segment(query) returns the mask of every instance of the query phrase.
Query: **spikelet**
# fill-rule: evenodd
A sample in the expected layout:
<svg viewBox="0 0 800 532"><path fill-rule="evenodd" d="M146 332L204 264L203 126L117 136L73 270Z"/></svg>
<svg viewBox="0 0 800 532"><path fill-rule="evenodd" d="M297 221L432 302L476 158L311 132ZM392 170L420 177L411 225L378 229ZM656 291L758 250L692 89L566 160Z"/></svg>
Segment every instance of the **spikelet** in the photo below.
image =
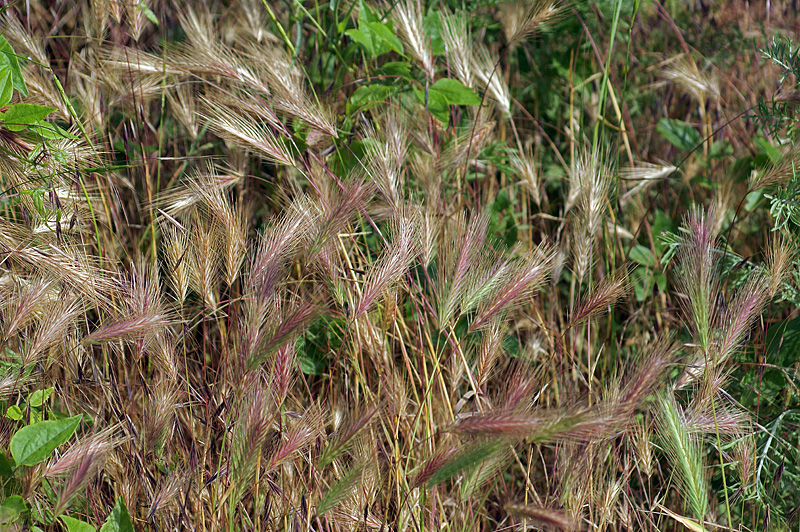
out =
<svg viewBox="0 0 800 532"><path fill-rule="evenodd" d="M179 305L183 305L186 299L190 283L190 262L191 258L189 245L189 234L185 228L176 226L169 222L163 222L161 231L165 245L165 262L168 280Z"/></svg>
<svg viewBox="0 0 800 532"><path fill-rule="evenodd" d="M466 14L461 13L455 14L447 14L443 9L442 20L443 38L448 59L459 81L467 87L474 87L473 62L470 32Z"/></svg>
<svg viewBox="0 0 800 532"><path fill-rule="evenodd" d="M688 235L682 244L678 258L682 273L679 282L684 295L681 301L681 305L703 353L709 353L712 340L712 328L717 319L716 304L719 292L717 246L716 234L713 228L714 212L703 213L694 208L684 223L688 230Z"/></svg>
<svg viewBox="0 0 800 532"><path fill-rule="evenodd" d="M425 73L428 80L432 80L434 72L433 57L428 45L428 40L424 34L422 22L423 7L419 0L402 0L395 5L392 12L392 16L400 36L411 55L419 64Z"/></svg>
<svg viewBox="0 0 800 532"><path fill-rule="evenodd" d="M438 257L439 261L437 283L437 296L438 302L437 315L440 328L444 328L448 325L455 315L458 303L464 299L469 286L469 277L477 264L481 263L481 256L488 229L488 218L483 215L475 215L467 223L462 213L453 223L443 227L443 236L445 240L439 245Z"/></svg>
<svg viewBox="0 0 800 532"><path fill-rule="evenodd" d="M531 505L515 504L508 504L505 508L509 513L523 518L527 521L549 529L554 529L570 531L575 529L576 524L574 519L568 514L554 509L550 509Z"/></svg>
<svg viewBox="0 0 800 532"><path fill-rule="evenodd" d="M563 14L561 0L536 0L532 2L514 2L501 5L500 18L508 47L513 46L541 29L543 25L554 21Z"/></svg>
<svg viewBox="0 0 800 532"><path fill-rule="evenodd" d="M511 110L511 104L508 87L502 79L501 73L497 71L498 58L490 53L484 44L477 42L473 42L473 69L474 75L481 87L496 104L499 110L506 116L510 116Z"/></svg>
<svg viewBox="0 0 800 532"><path fill-rule="evenodd" d="M774 297L784 282L789 273L789 269L795 258L795 252L790 243L782 236L775 236L773 240L766 251L766 265L768 272L767 277L769 280L769 298Z"/></svg>
<svg viewBox="0 0 800 532"><path fill-rule="evenodd" d="M17 53L24 53L37 63L46 68L50 67L49 57L46 52L44 46L45 42L41 38L37 38L26 30L21 23L12 10L5 10L0 21L0 26L3 36L12 44Z"/></svg>
<svg viewBox="0 0 800 532"><path fill-rule="evenodd" d="M718 100L720 97L719 80L713 74L700 71L693 62L684 57L680 57L668 68L662 74L664 78L675 82L699 102L704 103L707 98Z"/></svg>
<svg viewBox="0 0 800 532"><path fill-rule="evenodd" d="M572 326L588 319L592 319L604 312L613 305L619 299L625 296L629 290L628 275L625 269L615 278L605 279L588 294L581 298L574 310L570 322Z"/></svg>
<svg viewBox="0 0 800 532"><path fill-rule="evenodd" d="M298 68L297 64L282 48L274 47L264 49L260 47L251 50L249 57L260 62L264 76L270 89L271 100L276 110L282 111L295 118L300 119L318 131L334 137L338 137L335 121L329 109L310 95L304 85L302 71Z"/></svg>
<svg viewBox="0 0 800 532"><path fill-rule="evenodd" d="M663 447L671 463L682 489L682 494L696 519L703 521L708 511L708 497L709 489L706 477L705 465L699 439L688 430L686 419L680 407L672 396L668 395L660 398L660 411L658 419L658 432L663 442Z"/></svg>
<svg viewBox="0 0 800 532"><path fill-rule="evenodd" d="M368 155L367 169L369 175L376 183L380 191L393 210L397 211L403 204L403 193L400 181L404 164L406 159L408 146L408 126L406 117L398 112L389 111L381 115L379 122L380 132L374 131L370 125L365 128L365 137L371 141L367 143Z"/></svg>
<svg viewBox="0 0 800 532"><path fill-rule="evenodd" d="M255 387L242 402L238 417L234 426L231 439L230 456L231 496L238 503L255 475L258 464L271 422L272 415L268 398L268 392L259 387Z"/></svg>
<svg viewBox="0 0 800 532"><path fill-rule="evenodd" d="M413 230L413 221L407 217L400 217L396 222L393 241L383 256L373 266L361 291L361 298L353 312L353 319L358 319L368 311L378 297L387 292L406 272L415 255L415 246Z"/></svg>
<svg viewBox="0 0 800 532"><path fill-rule="evenodd" d="M797 169L800 164L800 145L790 143L781 147L779 159L764 166L751 174L750 179L750 190L757 190L775 185L781 185L786 183L792 179L797 175Z"/></svg>
<svg viewBox="0 0 800 532"><path fill-rule="evenodd" d="M186 83L180 83L172 90L166 92L167 99L170 105L170 109L173 115L187 131L191 140L195 141L199 135L200 127L197 120L198 111L196 107L196 103L197 95L192 84Z"/></svg>
<svg viewBox="0 0 800 532"><path fill-rule="evenodd" d="M506 312L513 308L545 282L552 271L552 264L555 257L555 250L548 244L542 243L506 269L498 267L497 271L502 273L494 278L500 280L496 285L492 281L486 285L491 288L481 300L476 316L470 326L472 330L478 328L500 312Z"/></svg>
<svg viewBox="0 0 800 532"><path fill-rule="evenodd" d="M265 124L259 122L231 108L221 106L204 98L205 108L205 118L213 131L223 138L240 147L252 149L268 160L288 166L296 166L294 155L288 144L281 139Z"/></svg>
<svg viewBox="0 0 800 532"><path fill-rule="evenodd" d="M531 144L523 153L512 155L511 162L521 179L521 183L527 187L531 197L537 206L541 206L542 195L544 194L544 189L539 170L538 172Z"/></svg>
<svg viewBox="0 0 800 532"><path fill-rule="evenodd" d="M190 274L189 281L190 287L201 296L208 309L215 310L218 303L218 287L221 243L218 238L220 231L216 229L214 220L208 220L204 217L196 216L191 228L190 240L193 244L189 249L188 261Z"/></svg>

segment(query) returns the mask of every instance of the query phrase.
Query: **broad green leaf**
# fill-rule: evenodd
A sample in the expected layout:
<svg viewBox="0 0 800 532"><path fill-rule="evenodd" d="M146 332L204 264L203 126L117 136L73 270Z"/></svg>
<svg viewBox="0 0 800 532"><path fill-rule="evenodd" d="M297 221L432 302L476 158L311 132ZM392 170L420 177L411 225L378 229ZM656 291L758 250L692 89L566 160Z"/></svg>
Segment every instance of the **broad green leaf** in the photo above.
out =
<svg viewBox="0 0 800 532"><path fill-rule="evenodd" d="M772 144L769 140L764 137L758 137L752 140L755 146L759 147L772 164L778 165L782 161L783 155L780 148Z"/></svg>
<svg viewBox="0 0 800 532"><path fill-rule="evenodd" d="M5 38L0 35L0 70L7 69L10 71L13 87L17 90L26 98L29 94L23 78L17 55L11 46Z"/></svg>
<svg viewBox="0 0 800 532"><path fill-rule="evenodd" d="M630 259L638 264L651 268L655 267L657 261L650 248L640 245L635 245L629 254Z"/></svg>
<svg viewBox="0 0 800 532"><path fill-rule="evenodd" d="M23 428L15 433L10 442L10 451L18 466L23 465L34 465L46 459L52 451L65 442L74 434L83 415L78 415L67 419L42 421Z"/></svg>
<svg viewBox="0 0 800 532"><path fill-rule="evenodd" d="M364 111L377 105L385 102L388 96L395 90L394 87L382 85L365 85L359 87L350 98L346 107L346 111L348 115L357 110Z"/></svg>
<svg viewBox="0 0 800 532"><path fill-rule="evenodd" d="M27 506L23 498L18 495L12 495L4 500L2 504L0 504L0 526L8 525L16 521L19 516L27 510Z"/></svg>
<svg viewBox="0 0 800 532"><path fill-rule="evenodd" d="M380 22L380 17L374 13L367 3L362 0L359 0L358 15L358 19L359 25L366 24L373 22Z"/></svg>
<svg viewBox="0 0 800 532"><path fill-rule="evenodd" d="M52 393L55 388L51 387L43 390L37 390L33 392L30 396L28 400L28 404L33 407L38 407L42 406Z"/></svg>
<svg viewBox="0 0 800 532"><path fill-rule="evenodd" d="M343 32L356 43L363 47L370 57L375 57L375 52L370 35L367 34L358 29L350 29Z"/></svg>
<svg viewBox="0 0 800 532"><path fill-rule="evenodd" d="M13 95L13 82L10 69L3 69L0 73L0 106L5 106L9 104Z"/></svg>
<svg viewBox="0 0 800 532"><path fill-rule="evenodd" d="M434 83L433 88L437 90L443 94L450 105L480 105L481 99L472 90L456 80L448 78L443 78Z"/></svg>
<svg viewBox="0 0 800 532"><path fill-rule="evenodd" d="M111 513L101 528L99 532L134 532L132 521L125 505L121 497L119 497Z"/></svg>
<svg viewBox="0 0 800 532"><path fill-rule="evenodd" d="M396 76L402 78L411 79L410 74L410 69L407 63L403 62L389 62L379 66L385 75L390 76Z"/></svg>
<svg viewBox="0 0 800 532"><path fill-rule="evenodd" d="M662 117L659 121L656 129L664 138L674 146L683 151L689 151L697 147L701 143L702 138L699 132L691 125L682 121Z"/></svg>
<svg viewBox="0 0 800 532"><path fill-rule="evenodd" d="M31 131L47 139L53 140L65 138L68 139L77 139L77 136L73 135L56 124L40 120L31 126ZM51 155L56 156L55 152Z"/></svg>
<svg viewBox="0 0 800 532"><path fill-rule="evenodd" d="M637 301L642 302L649 296L652 294L655 281L654 271L652 269L645 267L638 268L632 273L631 277L634 295Z"/></svg>
<svg viewBox="0 0 800 532"><path fill-rule="evenodd" d="M13 476L13 468L11 464L4 453L0 452L0 477L9 477Z"/></svg>
<svg viewBox="0 0 800 532"><path fill-rule="evenodd" d="M67 528L67 532L96 532L96 529L90 524L68 516L61 516L60 520L61 519L64 523Z"/></svg>
<svg viewBox="0 0 800 532"><path fill-rule="evenodd" d="M435 118L444 124L449 124L449 105L444 95L436 89L431 86L428 90L427 109ZM424 90L414 88L415 95L420 103L425 105L425 94Z"/></svg>
<svg viewBox="0 0 800 532"><path fill-rule="evenodd" d="M443 36L442 20L439 10L432 9L423 19L422 24L424 33L426 37L426 41L430 42L431 52L436 56L445 54L446 50Z"/></svg>
<svg viewBox="0 0 800 532"><path fill-rule="evenodd" d="M782 321L770 327L767 333L767 361L776 366L785 367L792 367L797 361L800 356L800 317L795 319Z"/></svg>
<svg viewBox="0 0 800 532"><path fill-rule="evenodd" d="M8 110L5 112L4 119L7 128L11 131L20 131L36 123L56 110L51 107L32 104L19 103L9 106Z"/></svg>
<svg viewBox="0 0 800 532"><path fill-rule="evenodd" d="M7 418L17 421L21 420L23 416L22 412L19 406L15 405L10 405L5 414Z"/></svg>
<svg viewBox="0 0 800 532"><path fill-rule="evenodd" d="M302 351L297 353L297 361L298 367L305 375L322 375L327 368L328 362L325 358L321 357L317 354Z"/></svg>
<svg viewBox="0 0 800 532"><path fill-rule="evenodd" d="M387 25L377 22L371 22L366 25L373 34L373 46L375 43L376 38L384 43L389 47L388 48L402 55L404 54L404 49L401 42ZM377 46L375 46L377 54Z"/></svg>

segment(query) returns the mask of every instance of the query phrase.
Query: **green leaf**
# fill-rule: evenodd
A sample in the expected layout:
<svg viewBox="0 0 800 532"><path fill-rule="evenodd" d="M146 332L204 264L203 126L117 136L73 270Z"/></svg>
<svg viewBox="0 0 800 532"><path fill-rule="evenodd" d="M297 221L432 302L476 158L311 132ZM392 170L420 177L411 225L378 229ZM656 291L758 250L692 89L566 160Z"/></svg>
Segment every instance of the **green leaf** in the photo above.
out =
<svg viewBox="0 0 800 532"><path fill-rule="evenodd" d="M0 70L8 69L11 75L13 88L19 91L24 97L28 97L29 94L23 78L17 55L11 46L5 38L0 35Z"/></svg>
<svg viewBox="0 0 800 532"><path fill-rule="evenodd" d="M7 128L11 131L19 131L24 129L31 125L36 123L56 110L51 107L32 104L21 103L21 104L10 105L4 116L4 121Z"/></svg>
<svg viewBox="0 0 800 532"><path fill-rule="evenodd" d="M34 465L46 459L52 451L65 442L73 435L83 415L78 415L67 419L43 421L23 428L15 433L10 442L10 451L18 466L23 465Z"/></svg>
<svg viewBox="0 0 800 532"><path fill-rule="evenodd" d="M651 268L655 267L657 261L650 248L640 245L634 246L629 255L630 259L638 264Z"/></svg>
<svg viewBox="0 0 800 532"><path fill-rule="evenodd" d="M411 79L410 73L410 69L407 63L401 62L389 62L380 66L380 68L386 76L394 76L407 79Z"/></svg>
<svg viewBox="0 0 800 532"><path fill-rule="evenodd" d="M444 95L439 91L431 87L428 90L428 94L427 109L435 118L444 124L449 124L449 105ZM417 99L421 104L425 105L425 94L424 90L414 88L414 92Z"/></svg>
<svg viewBox="0 0 800 532"><path fill-rule="evenodd" d="M643 268L637 268L632 274L631 278L632 280L634 296L638 302L643 302L652 292L655 281L654 271L645 267Z"/></svg>
<svg viewBox="0 0 800 532"><path fill-rule="evenodd" d="M767 333L767 361L776 366L785 367L792 367L797 361L800 356L800 317L795 319L782 321L770 327Z"/></svg>
<svg viewBox="0 0 800 532"><path fill-rule="evenodd" d="M297 352L297 361L298 367L305 375L323 375L327 367L328 363L326 359L317 353L303 351Z"/></svg>
<svg viewBox="0 0 800 532"><path fill-rule="evenodd" d="M373 45L377 53L378 48L375 44L376 39L386 45L391 50L402 55L404 54L404 49L401 42L387 25L377 22L371 22L366 25L373 34Z"/></svg>
<svg viewBox="0 0 800 532"><path fill-rule="evenodd" d="M0 72L0 106L5 106L9 104L13 95L13 82L10 69L5 69Z"/></svg>
<svg viewBox="0 0 800 532"><path fill-rule="evenodd" d="M30 396L28 400L28 404L33 407L41 407L44 403L49 397L52 393L54 389L52 386L48 388L43 390L37 390L33 392Z"/></svg>
<svg viewBox="0 0 800 532"><path fill-rule="evenodd" d="M665 118L660 119L656 129L667 141L677 148L683 151L690 151L699 145L702 140L700 133L691 125L682 121Z"/></svg>
<svg viewBox="0 0 800 532"><path fill-rule="evenodd" d="M728 156L733 155L734 151L732 145L729 141L715 141L711 146L708 157L711 159L722 159Z"/></svg>
<svg viewBox="0 0 800 532"><path fill-rule="evenodd" d="M372 42L371 36L365 33L358 29L350 29L343 32L356 43L363 47L370 57L375 57L375 51Z"/></svg>
<svg viewBox="0 0 800 532"><path fill-rule="evenodd" d="M96 532L96 529L90 524L68 516L61 516L60 520L61 519L64 523L67 528L67 532Z"/></svg>
<svg viewBox="0 0 800 532"><path fill-rule="evenodd" d="M24 499L18 495L12 495L4 500L2 504L0 504L0 526L8 525L16 521L19 516L27 510L27 506Z"/></svg>
<svg viewBox="0 0 800 532"><path fill-rule="evenodd" d="M434 56L439 56L445 54L446 49L443 37L442 19L439 10L432 9L423 19L422 24L424 33L426 37L426 41L430 42L431 50Z"/></svg>
<svg viewBox="0 0 800 532"><path fill-rule="evenodd" d="M395 90L394 87L374 84L361 86L356 90L350 98L346 106L346 111L348 115L352 114L356 110L364 111L376 106L385 102L388 96Z"/></svg>
<svg viewBox="0 0 800 532"><path fill-rule="evenodd" d="M22 412L19 406L15 405L10 405L5 414L7 418L17 421L21 420L23 416Z"/></svg>
<svg viewBox="0 0 800 532"><path fill-rule="evenodd" d="M132 521L125 505L121 497L119 497L111 513L101 528L99 532L134 532Z"/></svg>
<svg viewBox="0 0 800 532"><path fill-rule="evenodd" d="M374 13L367 3L362 0L359 0L358 19L359 25L366 24L373 22L380 22L380 17Z"/></svg>
<svg viewBox="0 0 800 532"><path fill-rule="evenodd" d="M13 469L12 465L9 461L4 453L0 452L0 477L13 477Z"/></svg>
<svg viewBox="0 0 800 532"><path fill-rule="evenodd" d="M456 80L448 78L443 78L434 83L433 88L437 90L443 94L450 105L472 105L470 106L480 105L481 99L472 90Z"/></svg>
<svg viewBox="0 0 800 532"><path fill-rule="evenodd" d="M40 120L31 126L31 131L47 139L54 140L65 138L68 139L77 139L77 136L73 135L56 124Z"/></svg>

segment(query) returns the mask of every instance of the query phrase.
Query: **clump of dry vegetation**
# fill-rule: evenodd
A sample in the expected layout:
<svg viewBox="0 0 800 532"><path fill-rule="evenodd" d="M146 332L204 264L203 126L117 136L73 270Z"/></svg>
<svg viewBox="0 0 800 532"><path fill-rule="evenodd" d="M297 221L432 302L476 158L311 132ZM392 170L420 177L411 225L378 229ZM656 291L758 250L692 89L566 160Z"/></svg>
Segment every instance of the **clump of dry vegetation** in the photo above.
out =
<svg viewBox="0 0 800 532"><path fill-rule="evenodd" d="M656 19L678 27L667 8L602 1L585 7L557 1L429 5L419 0L279 4L249 0L184 4L94 0L72 3L27 1L2 12L0 162L0 390L5 416L0 423L0 525L19 530L398 530L549 530L782 529L798 522L783 484L800 474L790 447L795 403L793 361L773 362L767 355L791 350L796 272L793 232L774 230L765 187L786 184L797 153L765 137L742 178L725 179L739 164L741 121L727 129L720 99L735 94L683 39L652 72L650 91L673 91L668 118L612 72L623 40L638 51L637 32ZM762 400L764 369L779 364L790 387ZM568 28L582 28L596 55L587 56ZM554 85L527 91L533 75Z"/></svg>

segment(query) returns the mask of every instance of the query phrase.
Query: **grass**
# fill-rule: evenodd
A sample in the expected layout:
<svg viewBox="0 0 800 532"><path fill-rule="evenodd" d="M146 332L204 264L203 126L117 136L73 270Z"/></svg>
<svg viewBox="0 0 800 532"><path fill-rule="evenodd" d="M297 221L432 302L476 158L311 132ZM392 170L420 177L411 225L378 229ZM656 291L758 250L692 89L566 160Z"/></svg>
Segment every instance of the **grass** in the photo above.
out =
<svg viewBox="0 0 800 532"><path fill-rule="evenodd" d="M706 10L668 2L366 2L116 2L101 0L84 3L27 2L4 9L0 32L0 257L0 526L15 530L416 530L795 530L798 526L798 283L800 275L795 134L796 44L771 37L797 24L788 1L760 8L740 1L716 2Z"/></svg>

